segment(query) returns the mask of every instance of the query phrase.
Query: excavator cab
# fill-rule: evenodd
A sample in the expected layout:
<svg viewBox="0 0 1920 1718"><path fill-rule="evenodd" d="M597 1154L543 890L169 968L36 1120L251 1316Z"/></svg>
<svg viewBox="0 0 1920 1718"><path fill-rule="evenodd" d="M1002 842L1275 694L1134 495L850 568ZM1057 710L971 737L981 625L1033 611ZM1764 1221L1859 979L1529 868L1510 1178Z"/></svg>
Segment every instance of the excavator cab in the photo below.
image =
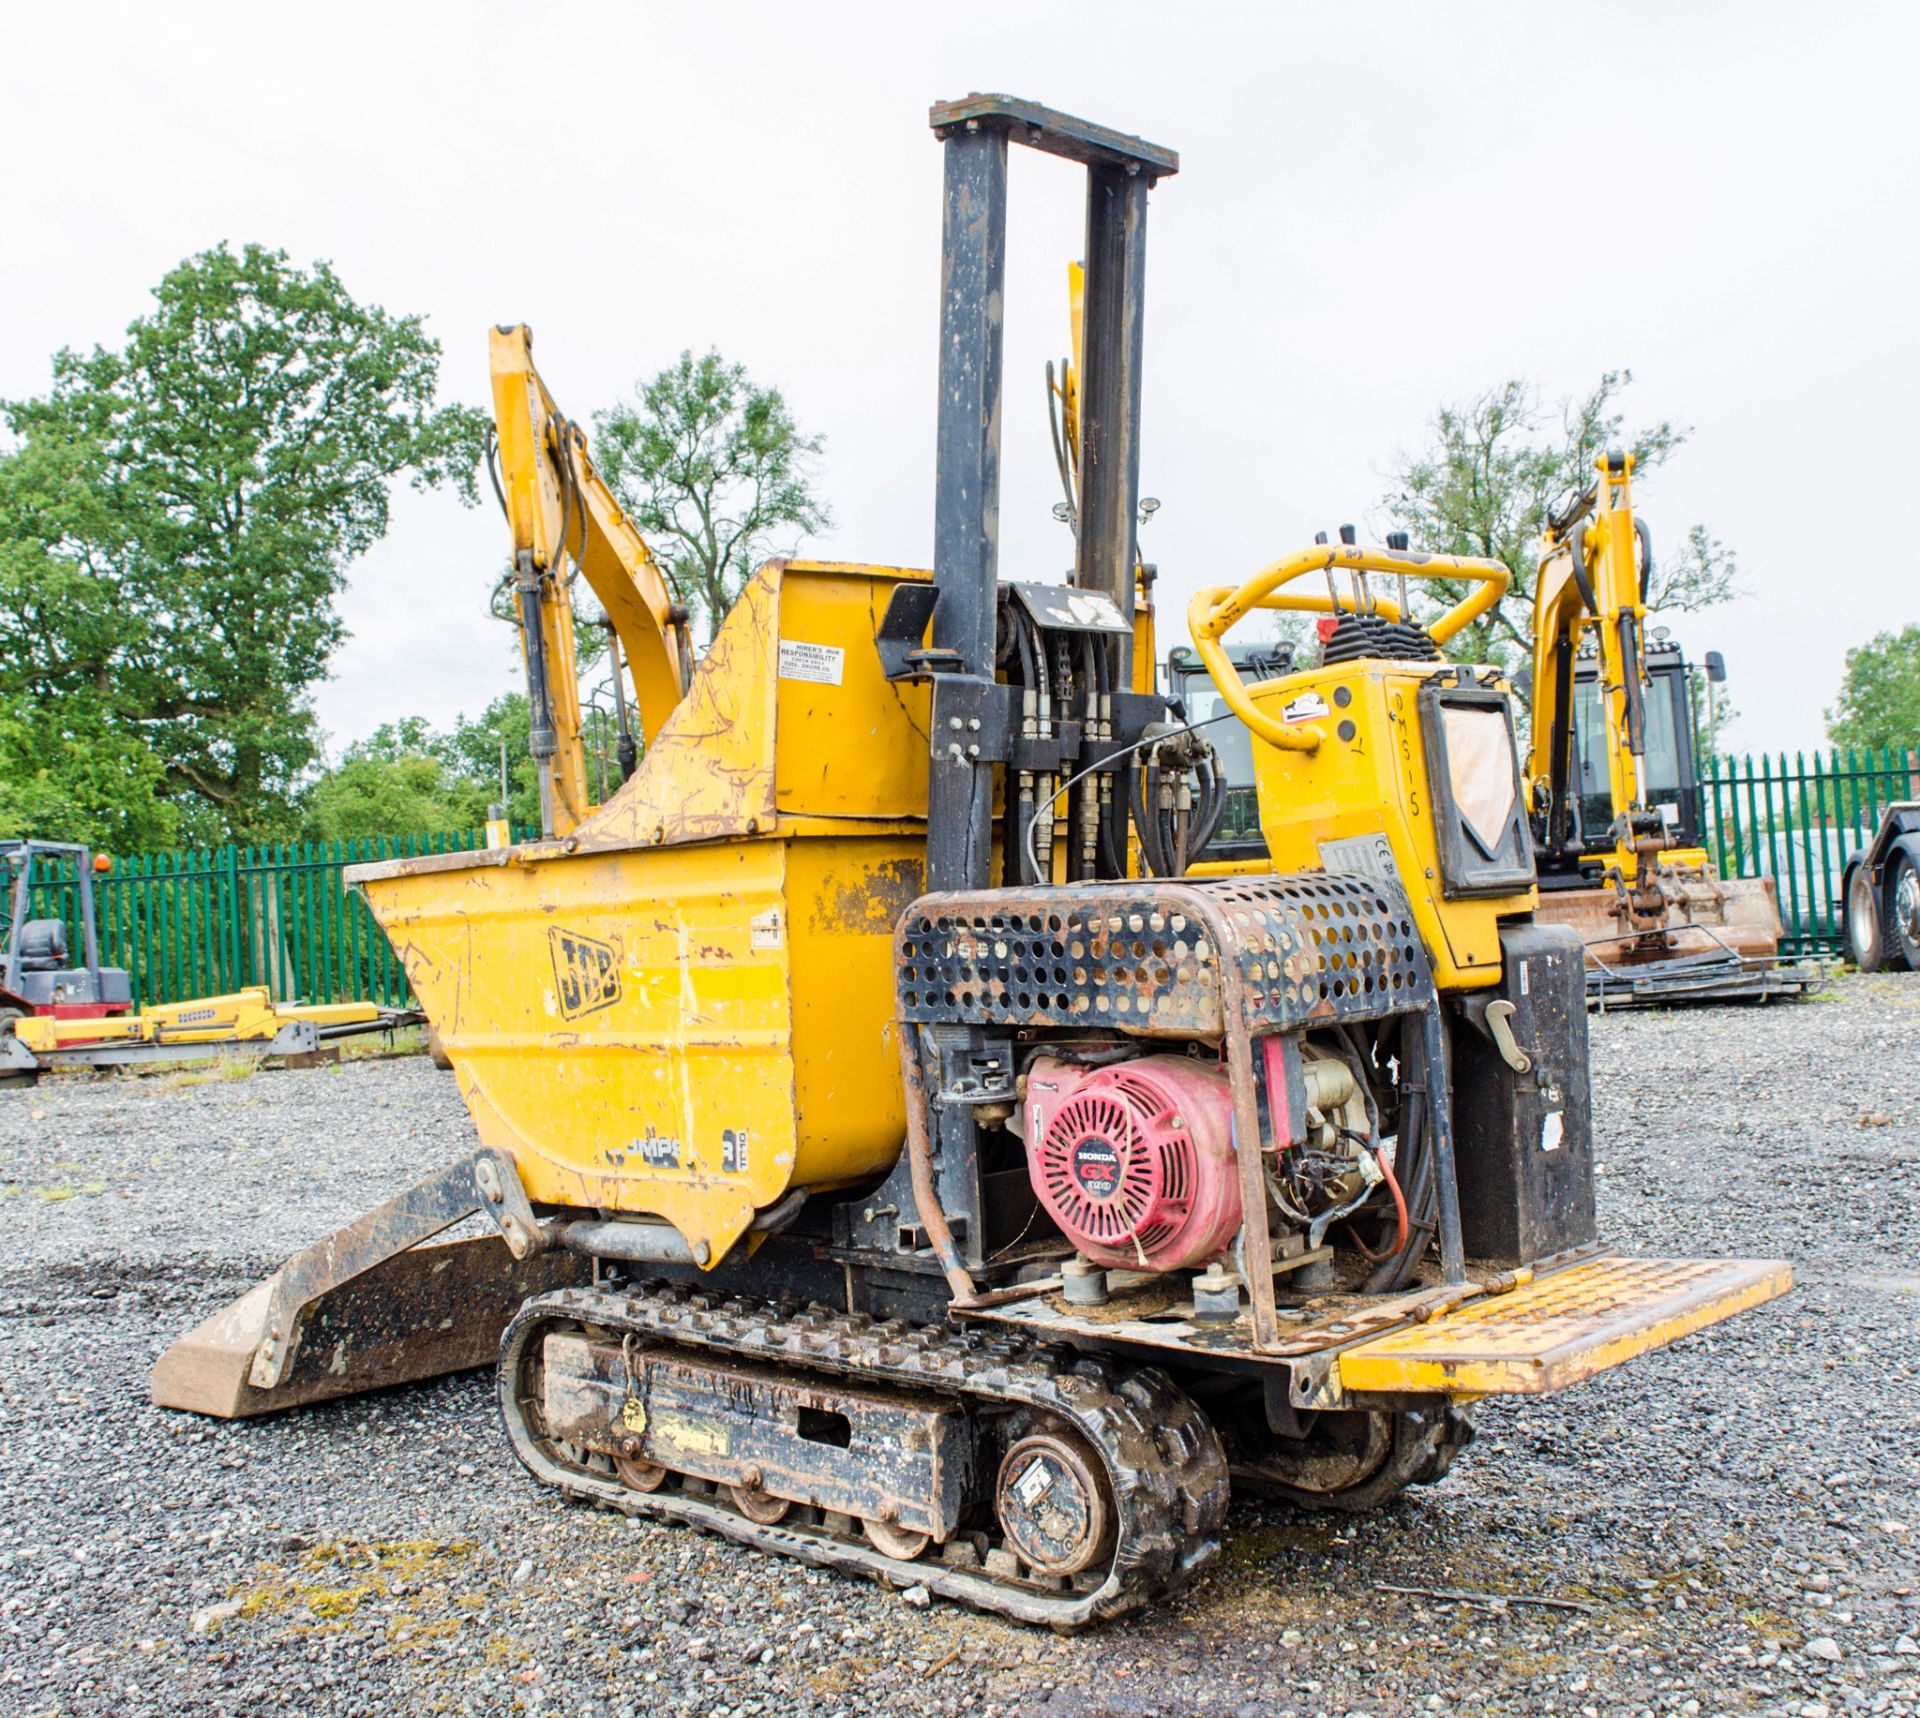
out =
<svg viewBox="0 0 1920 1718"><path fill-rule="evenodd" d="M1691 668L1677 644L1655 642L1645 651L1645 707L1644 792L1653 810L1661 819L1671 848L1699 849L1704 838L1697 744L1690 693ZM1576 834L1581 846L1605 850L1612 814L1598 652L1586 651L1576 661L1572 753L1576 775L1574 806ZM1543 833L1544 818L1536 818L1536 831Z"/></svg>
<svg viewBox="0 0 1920 1718"><path fill-rule="evenodd" d="M1225 806L1219 825L1195 863L1210 867L1226 864L1264 864L1269 857L1260 826L1253 742L1250 731L1237 719L1197 653L1187 646L1175 646L1167 655L1166 674L1167 691L1187 720L1203 725L1221 772ZM1284 641L1227 645L1227 654L1243 680L1254 684L1291 672L1296 659L1293 645Z"/></svg>

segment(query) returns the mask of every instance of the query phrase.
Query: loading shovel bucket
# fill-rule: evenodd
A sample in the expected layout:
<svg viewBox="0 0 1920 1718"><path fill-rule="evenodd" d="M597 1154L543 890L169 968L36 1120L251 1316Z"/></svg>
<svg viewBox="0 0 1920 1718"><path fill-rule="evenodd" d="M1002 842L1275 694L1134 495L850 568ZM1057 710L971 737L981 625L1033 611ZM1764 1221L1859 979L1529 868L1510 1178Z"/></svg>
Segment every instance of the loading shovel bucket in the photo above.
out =
<svg viewBox="0 0 1920 1718"><path fill-rule="evenodd" d="M276 1273L175 1342L155 1364L150 1392L154 1404L229 1420L493 1364L505 1325L529 1296L590 1281L592 1262L578 1255L539 1247L540 1232L509 1159L486 1149L465 1158L288 1260ZM477 1212L491 1217L499 1232L442 1243L432 1238Z"/></svg>
<svg viewBox="0 0 1920 1718"><path fill-rule="evenodd" d="M1542 890L1536 919L1574 928L1586 946L1588 1006L1607 1007L1725 1001L1760 1001L1803 994L1825 976L1817 966L1781 964L1778 948L1784 934L1772 881L1763 877L1706 881L1689 887L1661 930L1654 933L1622 932L1614 907L1618 897L1610 889Z"/></svg>
<svg viewBox="0 0 1920 1718"><path fill-rule="evenodd" d="M1762 878L1717 880L1687 894L1684 910L1675 908L1659 932L1649 935L1623 929L1615 910L1616 894L1602 887L1541 891L1537 921L1571 926L1581 935L1590 965L1623 966L1665 958L1728 953L1743 961L1774 961L1783 933L1771 880Z"/></svg>

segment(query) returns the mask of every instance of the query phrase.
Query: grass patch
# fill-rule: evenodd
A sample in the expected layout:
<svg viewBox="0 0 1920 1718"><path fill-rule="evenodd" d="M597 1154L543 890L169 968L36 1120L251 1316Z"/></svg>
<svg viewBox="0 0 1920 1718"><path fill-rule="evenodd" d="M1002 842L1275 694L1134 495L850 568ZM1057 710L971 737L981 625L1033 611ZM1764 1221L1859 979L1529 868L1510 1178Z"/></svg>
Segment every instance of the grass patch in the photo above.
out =
<svg viewBox="0 0 1920 1718"><path fill-rule="evenodd" d="M45 1202L62 1202L76 1198L100 1196L107 1192L107 1184L99 1179L75 1184L62 1183L40 1186L21 1187L11 1186L4 1190L10 1196L22 1193Z"/></svg>
<svg viewBox="0 0 1920 1718"><path fill-rule="evenodd" d="M1785 1648L1796 1649L1803 1644L1806 1637L1800 1625L1791 1618L1783 1614L1756 1607L1743 1610L1738 1614L1748 1627L1764 1638L1779 1640Z"/></svg>
<svg viewBox="0 0 1920 1718"><path fill-rule="evenodd" d="M396 1030L391 1034L374 1033L337 1041L337 1047L342 1061L349 1061L423 1054L428 1050L425 1027L411 1026Z"/></svg>
<svg viewBox="0 0 1920 1718"><path fill-rule="evenodd" d="M210 1059L185 1063L164 1074L160 1082L160 1090L174 1091L214 1085L238 1084L252 1079L259 1070L263 1058L252 1055L219 1054Z"/></svg>
<svg viewBox="0 0 1920 1718"><path fill-rule="evenodd" d="M233 1589L228 1597L240 1600L243 1618L272 1617L283 1619L293 1633L335 1632L349 1625L364 1604L391 1596L395 1583L411 1586L448 1575L457 1563L476 1549L473 1541L442 1542L429 1540L365 1542L326 1541L308 1550L290 1570L266 1565L251 1586ZM411 1634L407 1645L444 1639L458 1631L461 1622L454 1617L425 1622L410 1614L387 1625L389 1638L403 1627Z"/></svg>

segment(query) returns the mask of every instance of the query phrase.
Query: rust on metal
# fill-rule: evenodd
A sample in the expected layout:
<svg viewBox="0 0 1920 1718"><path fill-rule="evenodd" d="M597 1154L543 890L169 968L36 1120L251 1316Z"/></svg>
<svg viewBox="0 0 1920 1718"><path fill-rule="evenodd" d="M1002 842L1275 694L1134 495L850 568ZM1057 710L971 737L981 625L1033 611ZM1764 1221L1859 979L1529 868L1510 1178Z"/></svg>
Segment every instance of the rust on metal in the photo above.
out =
<svg viewBox="0 0 1920 1718"><path fill-rule="evenodd" d="M590 1279L590 1262L550 1252L509 1156L482 1147L289 1259L271 1278L176 1342L154 1367L150 1389L157 1404L231 1419L482 1365L492 1359L505 1326L527 1295ZM478 1212L492 1220L498 1234L442 1245L423 1244Z"/></svg>
<svg viewBox="0 0 1920 1718"><path fill-rule="evenodd" d="M643 1482L659 1469L726 1487L745 1516L766 1526L779 1521L796 1502L943 1542L958 1528L974 1461L974 1425L962 1405L939 1393L872 1388L770 1365L700 1355L670 1346L596 1339L581 1332L549 1334L542 1351L540 1411L546 1434L637 1466Z"/></svg>
<svg viewBox="0 0 1920 1718"><path fill-rule="evenodd" d="M1779 1261L1630 1259L1604 1254L1537 1278L1502 1294L1481 1298L1421 1325L1402 1329L1342 1351L1338 1365L1341 1384L1349 1391L1463 1394L1546 1394L1580 1381L1647 1351L1789 1292L1792 1269Z"/></svg>
<svg viewBox="0 0 1920 1718"><path fill-rule="evenodd" d="M1399 885L1370 878L1320 873L1300 876L1244 875L1194 881L1142 880L923 896L902 918L895 939L910 1153L917 1205L937 1248L945 1220L935 1190L925 1118L924 1081L909 1042L918 1025L945 1023L1111 1030L1149 1037L1207 1038L1223 1046L1233 1104L1235 1149L1243 1211L1264 1214L1266 1198L1253 1045L1257 1036L1327 1023L1373 1019L1435 1006L1432 971ZM1244 1224L1240 1243L1256 1352L1273 1352L1280 1342L1271 1241L1264 1220ZM961 1304L973 1304L971 1280L941 1253L950 1282L967 1284Z"/></svg>
<svg viewBox="0 0 1920 1718"><path fill-rule="evenodd" d="M341 1286L309 1310L302 1342L291 1364L272 1388L258 1388L249 1377L267 1315L273 1280L263 1282L174 1342L152 1369L150 1392L155 1405L226 1419L244 1418L493 1364L505 1327L527 1297L591 1281L591 1262L561 1251L546 1251L517 1262L497 1235L418 1246L396 1254Z"/></svg>
<svg viewBox="0 0 1920 1718"><path fill-rule="evenodd" d="M906 1144L912 1189L918 1214L948 1283L956 1307L973 1305L978 1293L957 1246L937 1193L927 1119L928 1105L915 1028L901 1024L896 1027L905 1096Z"/></svg>
<svg viewBox="0 0 1920 1718"><path fill-rule="evenodd" d="M1783 931L1771 878L1717 879L1706 865L1674 865L1653 854L1644 861L1631 887L1613 871L1605 884L1591 888L1542 891L1536 917L1541 922L1568 925L1581 935L1590 965L1629 966L1709 954L1728 954L1742 961L1769 962L1776 960Z"/></svg>

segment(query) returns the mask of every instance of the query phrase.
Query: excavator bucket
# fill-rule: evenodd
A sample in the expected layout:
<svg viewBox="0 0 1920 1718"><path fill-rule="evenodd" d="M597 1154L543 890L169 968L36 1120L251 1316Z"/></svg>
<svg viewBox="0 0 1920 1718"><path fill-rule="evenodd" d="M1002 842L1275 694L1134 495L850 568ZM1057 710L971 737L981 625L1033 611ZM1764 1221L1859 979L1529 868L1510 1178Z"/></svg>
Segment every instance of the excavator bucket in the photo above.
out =
<svg viewBox="0 0 1920 1718"><path fill-rule="evenodd" d="M574 1254L538 1249L536 1226L509 1160L482 1150L426 1180L287 1261L276 1273L178 1340L161 1356L150 1377L155 1404L228 1420L493 1364L505 1326L529 1296L590 1281L591 1261ZM432 1237L482 1211L494 1216L499 1232L435 1243Z"/></svg>
<svg viewBox="0 0 1920 1718"><path fill-rule="evenodd" d="M1541 889L1536 920L1573 927L1586 947L1589 1005L1610 1007L1692 1001L1761 1000L1804 993L1820 976L1818 968L1780 964L1779 950L1784 931L1771 878L1717 879L1704 872L1684 873L1667 887L1669 906L1665 925L1653 930L1635 929L1625 917L1617 891L1599 887L1573 890Z"/></svg>

